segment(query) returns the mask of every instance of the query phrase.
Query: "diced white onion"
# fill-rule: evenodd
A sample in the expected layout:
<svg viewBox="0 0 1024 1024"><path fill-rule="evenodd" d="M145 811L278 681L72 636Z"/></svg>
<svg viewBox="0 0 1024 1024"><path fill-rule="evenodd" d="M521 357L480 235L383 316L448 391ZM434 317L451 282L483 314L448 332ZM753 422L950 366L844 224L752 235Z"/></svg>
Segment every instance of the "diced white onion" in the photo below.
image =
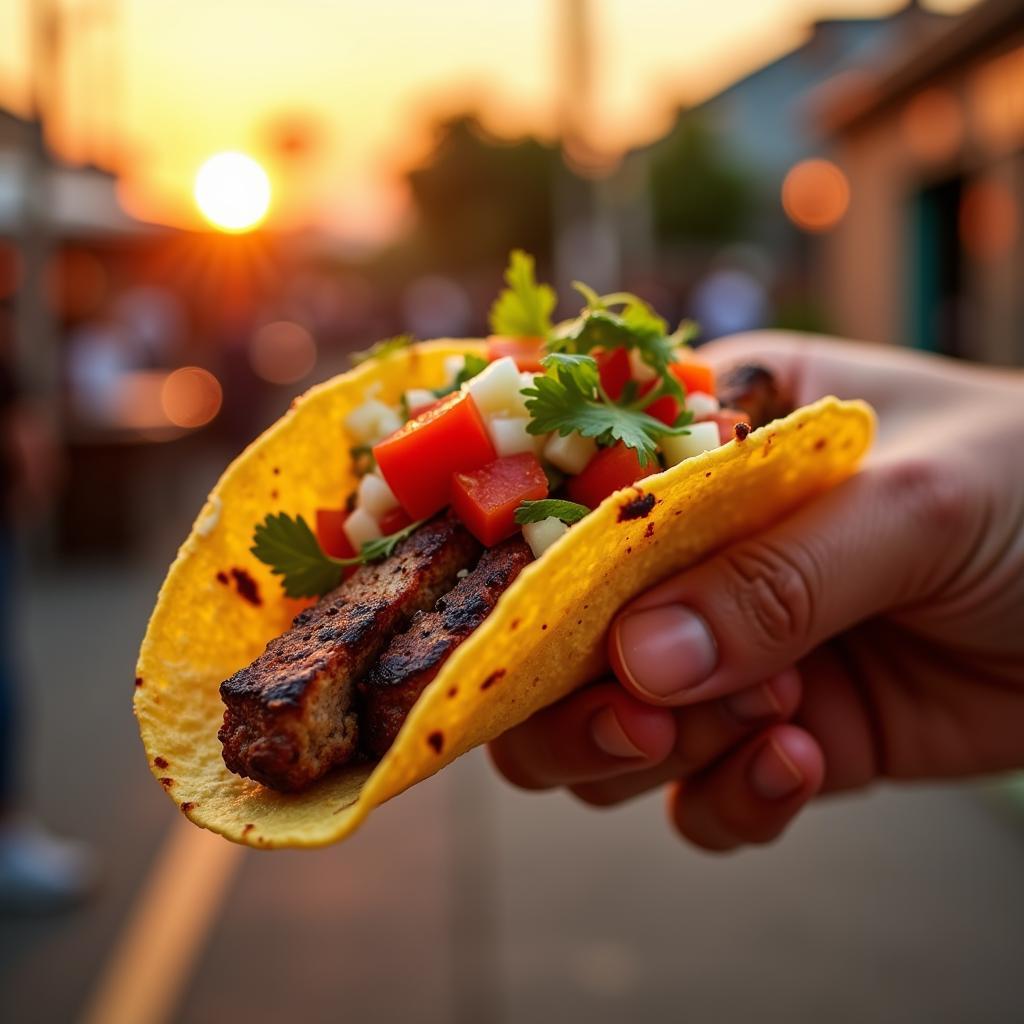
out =
<svg viewBox="0 0 1024 1024"><path fill-rule="evenodd" d="M387 482L380 476L371 473L363 476L360 480L357 491L357 507L364 510L375 520L379 520L383 514L397 507L399 503Z"/></svg>
<svg viewBox="0 0 1024 1024"><path fill-rule="evenodd" d="M524 524L522 528L523 536L533 552L535 558L538 558L562 536L568 531L568 525L553 516L537 522Z"/></svg>
<svg viewBox="0 0 1024 1024"><path fill-rule="evenodd" d="M382 533L377 521L364 509L358 507L346 517L344 524L344 531L352 547L358 552L364 543L380 538Z"/></svg>
<svg viewBox="0 0 1024 1024"><path fill-rule="evenodd" d="M557 468L569 474L573 475L580 474L598 450L594 439L584 437L575 431L563 437L556 432L551 434L549 439L543 450L544 457Z"/></svg>
<svg viewBox="0 0 1024 1024"><path fill-rule="evenodd" d="M502 457L527 452L538 454L544 440L543 436L530 434L527 429L531 419L524 417L492 416L487 422L488 431L493 445L498 456Z"/></svg>
<svg viewBox="0 0 1024 1024"><path fill-rule="evenodd" d="M631 374L632 378L641 383L651 381L656 379L658 375L656 371L643 360L639 350L635 349L629 349L628 354Z"/></svg>
<svg viewBox="0 0 1024 1024"><path fill-rule="evenodd" d="M376 399L370 398L345 418L344 424L356 441L366 444L374 444L401 427L402 422L399 416L391 407Z"/></svg>
<svg viewBox="0 0 1024 1024"><path fill-rule="evenodd" d="M719 411L720 404L714 396L704 392L696 391L687 393L686 400L686 409L692 413L695 420L707 419Z"/></svg>
<svg viewBox="0 0 1024 1024"><path fill-rule="evenodd" d="M433 404L437 399L433 392L426 389L417 389L408 389L404 394L406 406L411 414L418 409Z"/></svg>
<svg viewBox="0 0 1024 1024"><path fill-rule="evenodd" d="M502 412L516 415L525 414L524 399L520 393L521 381L518 369L513 357L504 357L493 362L479 374L462 385L463 390L469 393L481 414L485 417L492 414Z"/></svg>
<svg viewBox="0 0 1024 1024"><path fill-rule="evenodd" d="M543 374L539 374L529 371L520 371L521 388L533 388L537 376L543 376Z"/></svg>
<svg viewBox="0 0 1024 1024"><path fill-rule="evenodd" d="M465 357L461 355L451 355L444 358L443 364L446 384L450 385L453 384L457 376L465 368Z"/></svg>
<svg viewBox="0 0 1024 1024"><path fill-rule="evenodd" d="M714 422L699 422L688 425L689 434L674 436L664 434L658 442L669 466L673 466L687 459L719 447L720 443L718 425Z"/></svg>

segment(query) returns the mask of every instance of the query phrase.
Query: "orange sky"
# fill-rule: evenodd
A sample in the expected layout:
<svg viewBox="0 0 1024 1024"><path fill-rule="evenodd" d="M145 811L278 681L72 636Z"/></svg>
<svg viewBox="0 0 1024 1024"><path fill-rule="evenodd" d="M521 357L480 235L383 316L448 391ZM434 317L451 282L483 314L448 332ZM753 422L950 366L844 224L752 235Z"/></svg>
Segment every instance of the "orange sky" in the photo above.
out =
<svg viewBox="0 0 1024 1024"><path fill-rule="evenodd" d="M71 158L103 157L117 138L127 179L125 198L134 212L152 219L195 224L190 186L197 167L209 154L226 149L246 150L266 164L276 187L270 224L319 223L352 237L371 237L394 225L403 207L397 172L425 151L425 114L483 106L490 126L504 133L553 130L559 77L558 5L563 0L518 0L514 3L447 0L63 0L67 15L62 114L53 131L61 150ZM595 55L593 135L611 149L648 139L659 131L676 98L697 98L794 45L814 16L879 14L902 5L895 0L592 0ZM0 2L0 102L26 109L26 0ZM283 164L271 141L274 125L296 117L316 128L309 153ZM932 6L955 11L971 0L937 0Z"/></svg>

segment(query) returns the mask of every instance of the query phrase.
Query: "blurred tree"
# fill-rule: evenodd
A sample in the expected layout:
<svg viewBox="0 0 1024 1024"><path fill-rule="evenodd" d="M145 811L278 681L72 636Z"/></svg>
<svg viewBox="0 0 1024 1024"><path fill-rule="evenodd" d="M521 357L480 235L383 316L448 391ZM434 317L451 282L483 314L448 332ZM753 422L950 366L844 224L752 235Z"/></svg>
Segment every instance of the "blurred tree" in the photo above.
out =
<svg viewBox="0 0 1024 1024"><path fill-rule="evenodd" d="M730 156L704 117L699 114L683 112L668 135L649 150L651 195L655 238L660 243L726 242L742 237L749 231L756 209L756 181L752 173Z"/></svg>
<svg viewBox="0 0 1024 1024"><path fill-rule="evenodd" d="M416 213L414 240L417 250L429 254L429 265L434 272L460 273L478 269L481 264L503 263L509 250L518 246L537 255L542 262L549 261L553 229L553 193L558 173L564 173L559 150L530 137L508 143L488 135L474 115L465 114L447 120L438 125L435 148L423 166L408 173L408 180Z"/></svg>

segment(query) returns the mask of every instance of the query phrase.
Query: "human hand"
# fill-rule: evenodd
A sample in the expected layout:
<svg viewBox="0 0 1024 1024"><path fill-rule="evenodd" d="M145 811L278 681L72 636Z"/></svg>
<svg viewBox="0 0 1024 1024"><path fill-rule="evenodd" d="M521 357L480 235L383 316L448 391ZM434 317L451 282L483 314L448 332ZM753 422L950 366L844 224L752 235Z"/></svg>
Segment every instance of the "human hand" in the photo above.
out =
<svg viewBox="0 0 1024 1024"><path fill-rule="evenodd" d="M566 786L587 803L608 807L670 782L669 815L685 837L709 850L775 839L805 804L819 793L865 786L874 780L952 777L1024 766L1024 373L987 369L901 350L767 332L717 342L700 350L719 370L750 360L770 366L799 406L828 394L869 400L879 414L879 435L874 452L862 472L759 535L749 537L649 591L623 608L609 632L609 661L619 682L603 681L576 692L504 735L490 747L497 767L511 782L532 789Z"/></svg>

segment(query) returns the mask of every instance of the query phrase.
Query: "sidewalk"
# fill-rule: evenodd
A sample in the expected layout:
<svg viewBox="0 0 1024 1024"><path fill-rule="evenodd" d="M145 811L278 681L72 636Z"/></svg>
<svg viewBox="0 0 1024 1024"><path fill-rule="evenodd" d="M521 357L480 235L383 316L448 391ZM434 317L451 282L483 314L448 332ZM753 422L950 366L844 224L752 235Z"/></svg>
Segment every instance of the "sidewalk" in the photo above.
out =
<svg viewBox="0 0 1024 1024"><path fill-rule="evenodd" d="M370 1021L489 1022L672 1020L719 1022L1006 1021L1021 1020L1020 953L1024 946L1024 830L1012 816L996 814L967 787L888 790L821 804L777 846L716 860L688 850L671 837L656 797L611 814L584 810L559 794L521 794L498 782L478 752L378 812L351 842L319 852L241 853L220 891L223 905L197 939L195 965L175 986L171 1019L184 1022ZM80 1018L105 974L122 932L149 888L153 863L183 821L147 773L130 710L133 661L160 571L78 571L35 582L24 611L35 679L32 785L49 823L94 842L105 860L105 888L79 915L32 921L0 921L0 1020L62 1022Z"/></svg>

